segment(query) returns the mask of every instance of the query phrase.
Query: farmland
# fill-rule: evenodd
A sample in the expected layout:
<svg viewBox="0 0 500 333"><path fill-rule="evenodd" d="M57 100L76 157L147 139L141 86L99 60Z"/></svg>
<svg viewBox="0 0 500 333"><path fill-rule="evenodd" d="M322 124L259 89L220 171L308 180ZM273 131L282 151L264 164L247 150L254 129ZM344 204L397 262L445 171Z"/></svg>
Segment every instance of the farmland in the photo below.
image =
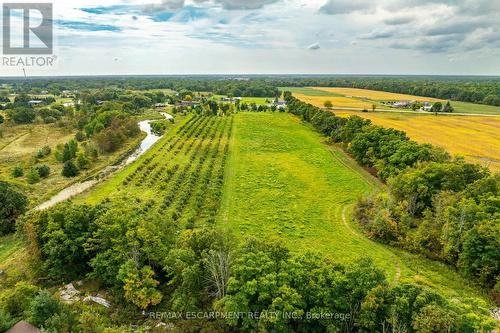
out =
<svg viewBox="0 0 500 333"><path fill-rule="evenodd" d="M298 88L292 87L281 87L280 91L291 91L298 98L313 105L320 107L324 106L325 101L331 101L334 108L344 108L365 109L370 110L374 104L378 110L390 110L391 108L381 103L387 101L399 101L404 100L426 102L441 102L445 104L446 100L434 98L418 96L363 89L347 88L313 87ZM488 105L478 104L456 101L451 101L455 113L496 115L500 115L500 107Z"/></svg>
<svg viewBox="0 0 500 333"><path fill-rule="evenodd" d="M439 149L411 141L402 133L368 124L359 118L343 119L352 114L373 118L374 123L405 130L412 139L444 146L453 153L465 150L464 136L474 148L465 158L493 166L498 146L495 117L437 116L410 112L371 112L372 104L382 110L385 95L355 96L355 91L296 88L279 98L287 108L272 108L268 106L277 87L260 80L252 84L218 80L158 82L158 89L153 81L123 81L123 90L102 89L82 94L82 104L53 123L44 125L42 108L33 107L37 117L27 124L16 123L9 108L0 149L4 194L2 199L13 212L3 220L5 231L0 237L0 282L0 311L16 297L19 281L40 289L65 312L78 330L94 332L83 327L93 321L115 333L133 324L143 328L159 325L157 319L142 315L151 311L182 313L196 311L246 312L289 311L301 313L324 309L353 316L353 323L288 320L273 322L166 318L161 321L182 332L207 331L312 331L359 331L379 330L380 326L394 327L393 311L400 313L408 303L420 308L407 316L403 325L409 333L424 311L436 306L438 313L448 314L456 327L465 327L463 331L490 330L495 325L488 310L495 307L493 254L466 246L476 231L489 249L496 236L488 217L491 200L473 206L485 197L476 185L495 191L495 179L479 168L452 159ZM484 233L471 223L458 241L463 242L449 262L440 250L441 234L453 226L456 203L477 211L483 218ZM99 169L133 151L140 137L137 132L119 132L126 119L132 128L141 120L140 129L153 118L156 136L144 153L128 164ZM432 224L436 211L433 198L407 198L393 190L395 177L429 188L446 201L442 207L450 214L434 219L442 224ZM92 173L92 187L84 189L67 201L45 208L31 208L55 190L82 181ZM63 178L61 156L69 159L63 164L79 161L72 147L84 155L90 145L101 149L89 169L79 168L79 177ZM32 166L41 163L51 166L52 176L30 185L27 176L13 178L12 165L19 162ZM61 286L72 281L81 296L73 305L63 304ZM84 305L88 295L99 295L111 302L110 308ZM388 304L378 322L362 322L366 316L380 315L366 304ZM116 137L122 144L116 151L106 154L102 143L113 143ZM29 313L9 311L7 318L30 320ZM74 80L71 89L82 91L80 85L110 84ZM224 98L237 91L245 91L239 104ZM325 98L346 110L328 110L321 104ZM47 155L36 157L44 144L59 149ZM37 326L57 327L60 321L51 317ZM476 254L488 258L475 267L470 259ZM487 279L478 279L476 267L484 271ZM103 134L112 134L114 129L119 134L103 141ZM24 110L19 104L10 106L15 112ZM434 177L431 185L425 184L427 174ZM164 121L162 110L174 116ZM422 170L422 176L402 178ZM22 199L24 194L31 200L29 205ZM307 105L293 96L317 105ZM134 85L151 87L144 91ZM426 170L435 167L436 175ZM354 111L365 107L369 112Z"/></svg>
<svg viewBox="0 0 500 333"><path fill-rule="evenodd" d="M333 88L319 87L315 87L311 89L337 94L344 96L348 96L365 99L372 100L404 100L427 101L433 102L436 101L441 101L437 99L425 97L394 93L362 89L348 88Z"/></svg>
<svg viewBox="0 0 500 333"><path fill-rule="evenodd" d="M368 109L371 109L373 104L378 104L373 102L353 98L333 96L312 96L300 94L295 93L294 96L306 102L319 107L323 107L325 102L328 101L332 102L334 107L343 108Z"/></svg>
<svg viewBox="0 0 500 333"><path fill-rule="evenodd" d="M500 126L500 117L460 116L441 115L437 117L423 112L412 112L406 111L394 112L361 112L354 110L337 109L333 111L336 115L348 117L354 114L370 120L375 124L404 131L415 141L423 143L430 143L444 148L452 154L463 156L466 160L486 166L495 171L500 170L500 136L497 131ZM371 103L356 98L364 97L374 99L373 102L377 104L377 111L388 107L378 104L381 100L401 99L424 100L437 100L430 98L424 98L415 96L360 89L344 88L281 88L282 90L290 89L296 97L303 101L322 108L324 101L329 100L339 108L355 108L356 103L365 103L364 109L371 110ZM500 114L499 107L461 102L452 102L456 112L494 114ZM336 97L342 94L353 97Z"/></svg>
<svg viewBox="0 0 500 333"><path fill-rule="evenodd" d="M341 152L324 144L321 137L294 117L287 114L269 114L241 113L236 114L224 188L222 209L217 220L219 225L232 231L235 236L242 240L252 237L284 241L292 251L301 252L312 250L327 254L340 262L350 262L366 255L372 257L379 266L383 267L392 281L398 280L432 286L450 296L463 298L478 294L464 280L446 266L376 243L365 238L350 220L350 208L360 194L381 190L380 184Z"/></svg>
<svg viewBox="0 0 500 333"><path fill-rule="evenodd" d="M183 120L163 138L149 151L130 167L124 170L111 180L100 185L90 192L75 201L79 202L96 203L106 198L112 198L128 200L136 199L150 207L161 210L164 215L178 221L183 227L196 221L200 223L212 219L218 208L219 200L217 196L218 188L224 174L225 157L228 146L228 139L231 128L232 117L194 117L190 116Z"/></svg>
<svg viewBox="0 0 500 333"><path fill-rule="evenodd" d="M481 165L488 166L493 170L500 171L500 136L498 130L500 127L500 117L456 116L441 116L399 113L367 112L369 113L343 110L337 110L333 112L340 116L346 116L357 115L369 119L375 124L386 127L394 128L405 131L412 139L422 143L431 143L437 146L441 146L451 153L465 157L467 160Z"/></svg>

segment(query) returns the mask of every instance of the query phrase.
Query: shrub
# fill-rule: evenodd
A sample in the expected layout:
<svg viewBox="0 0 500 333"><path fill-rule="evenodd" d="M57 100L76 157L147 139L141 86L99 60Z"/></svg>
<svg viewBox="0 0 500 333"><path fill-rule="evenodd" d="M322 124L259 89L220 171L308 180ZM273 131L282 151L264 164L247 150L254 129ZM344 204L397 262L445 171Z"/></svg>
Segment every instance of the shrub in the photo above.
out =
<svg viewBox="0 0 500 333"><path fill-rule="evenodd" d="M31 302L29 311L30 317L29 321L34 325L39 327L43 326L48 319L57 314L61 313L61 306L60 302L53 297L48 291L42 289L38 294Z"/></svg>
<svg viewBox="0 0 500 333"><path fill-rule="evenodd" d="M85 141L86 140L86 136L85 135L82 131L78 131L75 135L75 139L79 142Z"/></svg>
<svg viewBox="0 0 500 333"><path fill-rule="evenodd" d="M43 165L39 165L34 168L36 168L38 172L40 177L43 178L47 178L50 174L50 167L44 164Z"/></svg>
<svg viewBox="0 0 500 333"><path fill-rule="evenodd" d="M91 162L89 158L83 152L79 152L76 159L76 164L79 169L82 170L89 169L91 165Z"/></svg>
<svg viewBox="0 0 500 333"><path fill-rule="evenodd" d="M62 175L65 177L74 177L78 175L79 171L75 164L70 160L64 163L64 166L62 171Z"/></svg>
<svg viewBox="0 0 500 333"><path fill-rule="evenodd" d="M15 187L8 183L0 181L0 235L6 234L12 232L14 228L14 224L17 217L25 212L27 208L28 202L26 196L22 193Z"/></svg>
<svg viewBox="0 0 500 333"><path fill-rule="evenodd" d="M22 177L24 174L24 169L22 165L23 164L17 164L14 168L11 173L12 177L17 178Z"/></svg>
<svg viewBox="0 0 500 333"><path fill-rule="evenodd" d="M29 184L34 184L40 181L40 175L38 171L39 170L34 167L32 167L29 171L26 177Z"/></svg>
<svg viewBox="0 0 500 333"><path fill-rule="evenodd" d="M29 309L30 304L32 300L37 294L39 292L39 288L26 282L19 282L14 286L16 287L5 295L3 306L4 304L4 310L14 317L20 317L24 316Z"/></svg>
<svg viewBox="0 0 500 333"><path fill-rule="evenodd" d="M26 107L19 107L19 108L8 110L8 114L11 120L15 122L15 123L22 124L33 123L36 117L36 113L32 108Z"/></svg>
<svg viewBox="0 0 500 333"><path fill-rule="evenodd" d="M39 150L38 151L35 156L37 157L35 158L43 158L51 154L51 150L50 146L46 145Z"/></svg>
<svg viewBox="0 0 500 333"><path fill-rule="evenodd" d="M14 319L7 313L2 310L0 310L0 332L4 332L11 328L16 322L16 320Z"/></svg>

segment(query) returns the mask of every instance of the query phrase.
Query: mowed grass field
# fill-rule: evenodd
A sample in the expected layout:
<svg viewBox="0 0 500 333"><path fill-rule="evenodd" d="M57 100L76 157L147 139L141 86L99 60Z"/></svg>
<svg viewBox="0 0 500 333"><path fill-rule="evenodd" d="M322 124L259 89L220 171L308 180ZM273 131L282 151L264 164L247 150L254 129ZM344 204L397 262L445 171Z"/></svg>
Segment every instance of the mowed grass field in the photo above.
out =
<svg viewBox="0 0 500 333"><path fill-rule="evenodd" d="M386 127L398 129L406 132L410 138L418 142L425 143L429 143L442 147L452 154L463 156L466 160L486 166L495 171L500 171L500 117L458 116L441 116L400 113L369 112L369 113L353 111L339 110L335 110L334 113L339 116L346 116L357 115L371 120L375 124Z"/></svg>
<svg viewBox="0 0 500 333"><path fill-rule="evenodd" d="M446 266L372 241L363 236L349 216L353 204L360 195L379 190L382 186L342 152L323 143L324 138L290 114L274 113L238 113L235 118L224 185L222 209L216 222L222 227L231 230L237 239L244 240L252 237L282 241L294 252L315 251L328 256L341 263L348 263L362 257L370 257L386 272L389 281L412 282L436 288L448 296L463 299L473 296L486 298L475 288Z"/></svg>

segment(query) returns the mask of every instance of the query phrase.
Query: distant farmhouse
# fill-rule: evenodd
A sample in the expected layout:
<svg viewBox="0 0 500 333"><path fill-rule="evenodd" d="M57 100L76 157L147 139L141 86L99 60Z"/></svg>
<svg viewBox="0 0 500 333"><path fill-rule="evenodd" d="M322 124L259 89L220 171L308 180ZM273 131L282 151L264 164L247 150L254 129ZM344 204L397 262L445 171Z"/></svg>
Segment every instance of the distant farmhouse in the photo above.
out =
<svg viewBox="0 0 500 333"><path fill-rule="evenodd" d="M432 110L432 106L434 105L428 102L424 102L422 109L423 111L427 111L428 112Z"/></svg>
<svg viewBox="0 0 500 333"><path fill-rule="evenodd" d="M280 100L276 101L275 99L270 105L270 107L276 107L277 110L284 110L286 107L286 102L284 100Z"/></svg>
<svg viewBox="0 0 500 333"><path fill-rule="evenodd" d="M410 108L414 102L412 101L405 100L401 101L398 101L392 104L392 107L395 108Z"/></svg>
<svg viewBox="0 0 500 333"><path fill-rule="evenodd" d="M187 107L195 107L199 105L201 103L194 101L182 101L178 103L177 102L176 106Z"/></svg>
<svg viewBox="0 0 500 333"><path fill-rule="evenodd" d="M221 101L224 102L236 103L235 104L238 102L241 102L242 98L240 97L232 97L234 98L226 97L221 97Z"/></svg>
<svg viewBox="0 0 500 333"><path fill-rule="evenodd" d="M31 106L37 106L42 104L43 103L45 102L41 100L31 100L27 102L29 103L28 104Z"/></svg>

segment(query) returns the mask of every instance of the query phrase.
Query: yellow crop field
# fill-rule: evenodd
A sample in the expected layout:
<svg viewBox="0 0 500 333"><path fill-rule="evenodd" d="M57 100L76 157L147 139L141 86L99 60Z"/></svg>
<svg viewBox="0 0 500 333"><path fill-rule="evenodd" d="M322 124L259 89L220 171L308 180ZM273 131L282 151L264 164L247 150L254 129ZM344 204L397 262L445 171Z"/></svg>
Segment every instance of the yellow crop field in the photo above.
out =
<svg viewBox="0 0 500 333"><path fill-rule="evenodd" d="M294 93L295 97L305 102L309 103L318 107L324 107L325 101L331 101L334 107L344 108L360 108L371 109L373 104L368 101L364 101L354 98L345 97L329 96L310 96L303 94L298 93Z"/></svg>
<svg viewBox="0 0 500 333"><path fill-rule="evenodd" d="M442 147L452 154L463 156L469 161L490 167L491 170L500 171L500 121L500 117L458 116L442 116L379 112L369 113L341 110L334 111L337 116L344 116L357 115L372 120L373 123L381 126L395 128L406 132L410 138L418 142L425 143L429 143Z"/></svg>
<svg viewBox="0 0 500 333"><path fill-rule="evenodd" d="M358 98L365 98L373 100L402 100L425 101L433 102L436 101L443 101L435 98L417 96L402 94L371 90L351 88L341 88L315 87L312 89L333 93L340 94L346 96L350 96Z"/></svg>

